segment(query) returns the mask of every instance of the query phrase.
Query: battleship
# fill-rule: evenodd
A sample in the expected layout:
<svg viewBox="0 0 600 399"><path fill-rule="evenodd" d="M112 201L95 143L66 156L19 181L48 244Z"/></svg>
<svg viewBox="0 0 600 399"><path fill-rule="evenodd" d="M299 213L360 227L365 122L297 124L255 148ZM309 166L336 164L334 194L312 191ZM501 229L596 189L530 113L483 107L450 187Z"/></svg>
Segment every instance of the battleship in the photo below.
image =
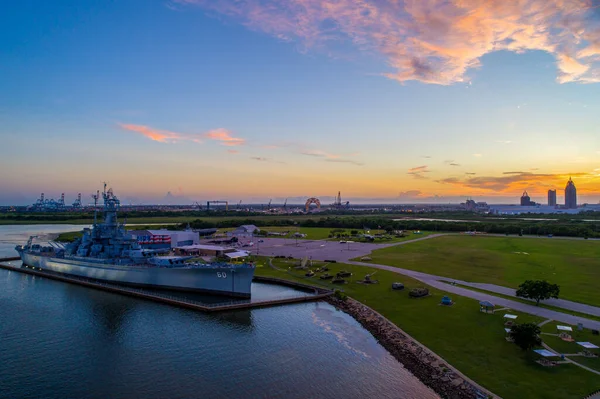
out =
<svg viewBox="0 0 600 399"><path fill-rule="evenodd" d="M255 266L250 263L229 263L225 262L203 263L194 261L192 256L174 256L162 250L152 250L143 248L134 236L128 233L124 223L119 223L116 216L121 203L111 189L106 190L106 183L102 192L103 204L103 221L98 223L96 210L92 227L83 229L81 237L71 243L67 244L51 241L45 246L32 243L37 236L31 236L25 245L20 245L15 248L22 260L24 266L57 273L123 285L159 289L198 292L248 298L251 294L251 287ZM95 199L97 204L100 195L96 194Z"/></svg>

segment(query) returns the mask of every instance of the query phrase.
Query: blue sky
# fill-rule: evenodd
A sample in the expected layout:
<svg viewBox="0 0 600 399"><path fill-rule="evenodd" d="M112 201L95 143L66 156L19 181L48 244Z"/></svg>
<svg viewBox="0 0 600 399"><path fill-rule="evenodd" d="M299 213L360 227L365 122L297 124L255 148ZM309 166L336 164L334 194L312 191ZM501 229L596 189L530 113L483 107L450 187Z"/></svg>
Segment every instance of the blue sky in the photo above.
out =
<svg viewBox="0 0 600 399"><path fill-rule="evenodd" d="M142 202L157 202L169 191L186 201L216 198L257 202L275 198L333 195L340 189L346 197L366 201L375 198L403 202L458 201L468 196L492 202L516 201L525 188L540 201L548 188L562 188L570 174L587 202L600 201L600 92L599 88L600 38L596 3L571 0L558 7L552 1L518 0L518 7L445 10L437 0L420 3L405 2L400 9L387 0L367 2L370 7L358 10L352 1L291 0L288 4L269 0L221 1L183 0L175 1L19 1L4 7L0 22L0 102L1 203L31 201L42 191L54 196L93 192L106 179L120 195ZM577 40L542 28L544 22L561 26L570 21L565 31L579 31ZM517 14L519 27L507 26L504 21ZM493 26L492 32L482 31L481 26Z"/></svg>

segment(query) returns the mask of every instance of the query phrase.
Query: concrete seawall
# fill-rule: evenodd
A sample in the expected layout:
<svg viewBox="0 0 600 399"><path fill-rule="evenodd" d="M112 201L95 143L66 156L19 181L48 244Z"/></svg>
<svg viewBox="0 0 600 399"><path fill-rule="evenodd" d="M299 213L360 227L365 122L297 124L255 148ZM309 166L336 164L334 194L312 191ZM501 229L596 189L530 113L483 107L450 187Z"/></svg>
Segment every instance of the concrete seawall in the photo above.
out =
<svg viewBox="0 0 600 399"><path fill-rule="evenodd" d="M159 302L175 306L206 312L215 312L231 310L266 307L289 304L322 300L331 295L331 291L316 289L307 285L266 277L255 277L253 281L284 285L312 293L312 295L268 300L257 302L240 301L222 304L208 305L184 298L171 296L148 292L138 289L101 282L77 278L44 271L36 270L31 268L11 265L6 262L17 261L21 259L17 257L13 258L4 258L0 259L0 268L21 273L42 277L83 286L91 288L133 297Z"/></svg>
<svg viewBox="0 0 600 399"><path fill-rule="evenodd" d="M351 298L342 301L332 296L326 299L331 304L352 316L377 339L379 343L414 375L421 381L432 389L443 398L456 399L474 399L501 398L476 383L464 375L439 356L414 339L393 323L374 310Z"/></svg>

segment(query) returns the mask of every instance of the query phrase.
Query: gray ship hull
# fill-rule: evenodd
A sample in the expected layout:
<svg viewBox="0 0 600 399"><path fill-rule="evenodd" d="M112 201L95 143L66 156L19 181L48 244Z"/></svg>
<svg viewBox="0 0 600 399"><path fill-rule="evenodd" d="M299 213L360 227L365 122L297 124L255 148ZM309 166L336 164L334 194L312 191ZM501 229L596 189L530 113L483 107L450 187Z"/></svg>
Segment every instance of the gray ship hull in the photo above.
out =
<svg viewBox="0 0 600 399"><path fill-rule="evenodd" d="M194 267L174 267L122 266L103 263L90 262L77 259L50 257L24 251L20 253L24 265L64 274L130 286L210 293L240 297L251 297L251 284L255 268L223 265L198 266Z"/></svg>

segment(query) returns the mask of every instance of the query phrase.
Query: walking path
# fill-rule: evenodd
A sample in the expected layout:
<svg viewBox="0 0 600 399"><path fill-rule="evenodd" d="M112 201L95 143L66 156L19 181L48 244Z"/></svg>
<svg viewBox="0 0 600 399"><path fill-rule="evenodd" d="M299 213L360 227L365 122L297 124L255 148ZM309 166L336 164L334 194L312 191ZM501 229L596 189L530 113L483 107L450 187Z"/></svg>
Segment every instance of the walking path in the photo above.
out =
<svg viewBox="0 0 600 399"><path fill-rule="evenodd" d="M361 262L352 261L348 261L349 264L360 266L365 266L390 271L411 277L435 288L458 295L482 301L487 301L522 312L554 320L573 325L580 323L586 328L595 329L600 330L600 321L592 320L581 317L571 315L560 312L499 297L489 294L471 290L443 282L449 279L446 277L441 277L411 270L399 268L392 266Z"/></svg>
<svg viewBox="0 0 600 399"><path fill-rule="evenodd" d="M596 370L590 368L574 361L570 359L565 354L564 362L570 363L574 365L584 369L595 374L600 375L600 372ZM542 342L542 346L546 349L556 354L560 354L558 352L553 349L545 343Z"/></svg>

